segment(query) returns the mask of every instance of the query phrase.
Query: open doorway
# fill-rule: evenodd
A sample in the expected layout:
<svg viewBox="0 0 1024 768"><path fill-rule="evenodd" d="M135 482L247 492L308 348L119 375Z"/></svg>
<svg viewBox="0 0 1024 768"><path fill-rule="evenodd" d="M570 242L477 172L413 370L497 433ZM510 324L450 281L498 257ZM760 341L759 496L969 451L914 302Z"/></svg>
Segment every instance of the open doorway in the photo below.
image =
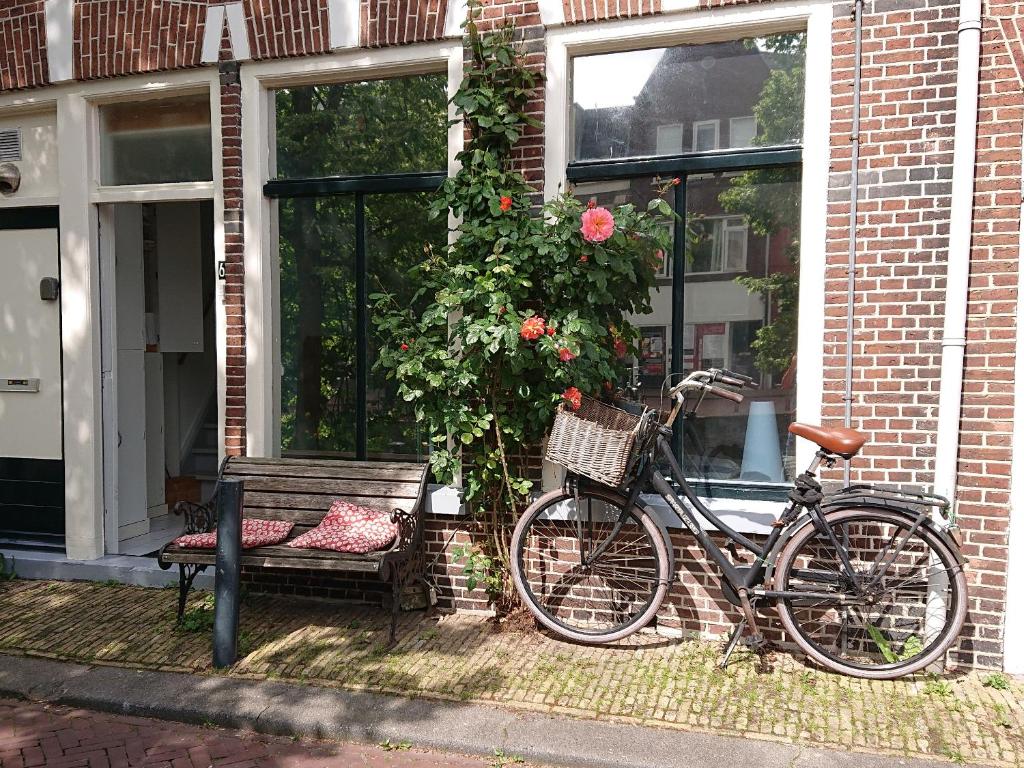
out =
<svg viewBox="0 0 1024 768"><path fill-rule="evenodd" d="M209 491L217 473L215 290L212 204L207 202L117 203L101 211L101 249L103 264L105 538L108 553L141 555L153 552L180 533L181 520L169 512L178 500L200 501Z"/></svg>

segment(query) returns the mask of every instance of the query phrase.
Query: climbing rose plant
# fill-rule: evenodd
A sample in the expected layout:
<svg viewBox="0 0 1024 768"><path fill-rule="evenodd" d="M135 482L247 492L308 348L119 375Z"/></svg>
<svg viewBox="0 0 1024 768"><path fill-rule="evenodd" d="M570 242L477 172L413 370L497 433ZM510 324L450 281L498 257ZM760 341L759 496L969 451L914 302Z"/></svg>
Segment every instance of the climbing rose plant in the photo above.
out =
<svg viewBox="0 0 1024 768"><path fill-rule="evenodd" d="M471 582L485 585L498 610L506 610L517 602L508 575L510 533L532 490L527 463L532 448L541 444L560 402L577 409L584 394L595 396L611 390L639 336L626 317L648 312L655 273L668 247L670 206L657 196L644 211L625 204L610 211L564 193L538 210L534 205L535 192L514 168L513 149L525 132L538 125L527 113L528 103L538 85L538 76L526 67L511 25L481 35L474 20L480 11L474 7L466 24L468 53L463 82L452 102L466 129L467 143L458 157L461 169L445 182L430 212L458 222L449 246L425 249L425 260L409 274L418 291L411 306L400 306L390 294L374 294L376 324L385 343L377 364L398 381L400 396L414 405L417 420L427 428L432 442L431 465L440 482L451 482L461 470L465 501L476 527L476 549L463 552Z"/></svg>

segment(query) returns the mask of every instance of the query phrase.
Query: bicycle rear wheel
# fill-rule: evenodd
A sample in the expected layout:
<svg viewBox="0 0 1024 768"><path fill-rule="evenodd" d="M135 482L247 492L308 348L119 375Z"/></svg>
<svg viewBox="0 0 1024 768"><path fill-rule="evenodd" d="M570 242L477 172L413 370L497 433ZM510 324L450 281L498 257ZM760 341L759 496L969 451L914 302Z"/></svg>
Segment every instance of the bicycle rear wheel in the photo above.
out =
<svg viewBox="0 0 1024 768"><path fill-rule="evenodd" d="M616 641L644 627L659 609L670 582L668 549L660 528L647 512L635 506L626 512L626 499L613 492L596 489L579 494L579 513L573 512L574 495L563 490L547 493L526 510L512 536L513 578L521 597L539 622L560 636L580 643L597 644Z"/></svg>
<svg viewBox="0 0 1024 768"><path fill-rule="evenodd" d="M834 539L811 522L798 531L782 551L776 564L775 589L821 594L825 597L780 599L777 608L784 629L810 658L833 670L856 677L875 679L892 679L918 671L939 659L956 639L966 616L966 578L957 556L942 538L924 525L915 530L913 519L881 509L848 509L828 513L826 523Z"/></svg>

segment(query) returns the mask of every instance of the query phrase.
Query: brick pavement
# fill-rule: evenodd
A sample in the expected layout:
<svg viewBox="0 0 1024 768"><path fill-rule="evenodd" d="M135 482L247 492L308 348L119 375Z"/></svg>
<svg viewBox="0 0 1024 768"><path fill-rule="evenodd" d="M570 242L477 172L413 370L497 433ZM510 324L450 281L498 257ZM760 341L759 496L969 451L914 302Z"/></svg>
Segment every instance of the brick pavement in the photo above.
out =
<svg viewBox="0 0 1024 768"><path fill-rule="evenodd" d="M786 653L776 653L767 671L749 653L738 653L727 671L718 671L719 644L641 634L617 645L591 648L567 644L537 632L495 632L490 620L465 614L429 617L419 612L402 615L398 647L389 652L385 648L388 614L378 608L250 594L243 602L240 644L245 655L227 674L242 678L283 680L314 685L494 704L515 709L786 741L807 745L1018 766L1024 764L1024 684L1000 677L995 687L988 675L975 673L943 678L919 677L889 682L855 680L814 669ZM176 591L82 583L20 581L0 586L0 652L97 664L210 674L210 632L188 632L174 627ZM203 594L191 598L190 616L199 617Z"/></svg>
<svg viewBox="0 0 1024 768"><path fill-rule="evenodd" d="M388 749L377 746L319 741L298 741L205 727L196 727L135 717L118 716L52 705L0 700L0 768L31 768L36 765L51 768L126 768L131 765L152 768L420 768L477 768L502 762L416 750L406 746Z"/></svg>

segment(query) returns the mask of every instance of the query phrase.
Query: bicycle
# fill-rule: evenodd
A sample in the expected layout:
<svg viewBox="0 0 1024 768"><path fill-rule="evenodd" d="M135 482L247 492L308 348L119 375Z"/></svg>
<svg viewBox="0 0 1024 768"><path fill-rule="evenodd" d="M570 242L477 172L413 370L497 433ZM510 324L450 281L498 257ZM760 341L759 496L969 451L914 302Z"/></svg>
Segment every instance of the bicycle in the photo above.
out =
<svg viewBox="0 0 1024 768"><path fill-rule="evenodd" d="M763 541L757 542L731 528L695 495L669 445L674 423L693 394L698 402L684 414L692 419L707 394L742 402L743 396L734 389L752 384L750 378L724 370L694 371L668 391L674 405L667 416L636 403L623 410L586 398L577 411L561 406L548 445L547 457L569 469L562 487L538 497L520 517L511 541L513 579L522 598L539 623L563 638L589 645L618 641L651 623L675 578L674 556L666 524L640 497L654 490L718 568L724 597L741 610L741 617L727 641L721 663L724 668L740 640L757 650L767 645L756 616L761 605L773 603L785 632L810 659L836 672L869 679L892 679L921 670L939 659L957 638L967 613L965 567L948 501L940 496L860 485L826 496L816 475L820 466L854 458L868 437L849 428L828 429L794 422L788 430L819 445L810 467L796 479L786 507ZM729 555L712 539L709 530L726 537ZM736 548L748 553L742 561Z"/></svg>

